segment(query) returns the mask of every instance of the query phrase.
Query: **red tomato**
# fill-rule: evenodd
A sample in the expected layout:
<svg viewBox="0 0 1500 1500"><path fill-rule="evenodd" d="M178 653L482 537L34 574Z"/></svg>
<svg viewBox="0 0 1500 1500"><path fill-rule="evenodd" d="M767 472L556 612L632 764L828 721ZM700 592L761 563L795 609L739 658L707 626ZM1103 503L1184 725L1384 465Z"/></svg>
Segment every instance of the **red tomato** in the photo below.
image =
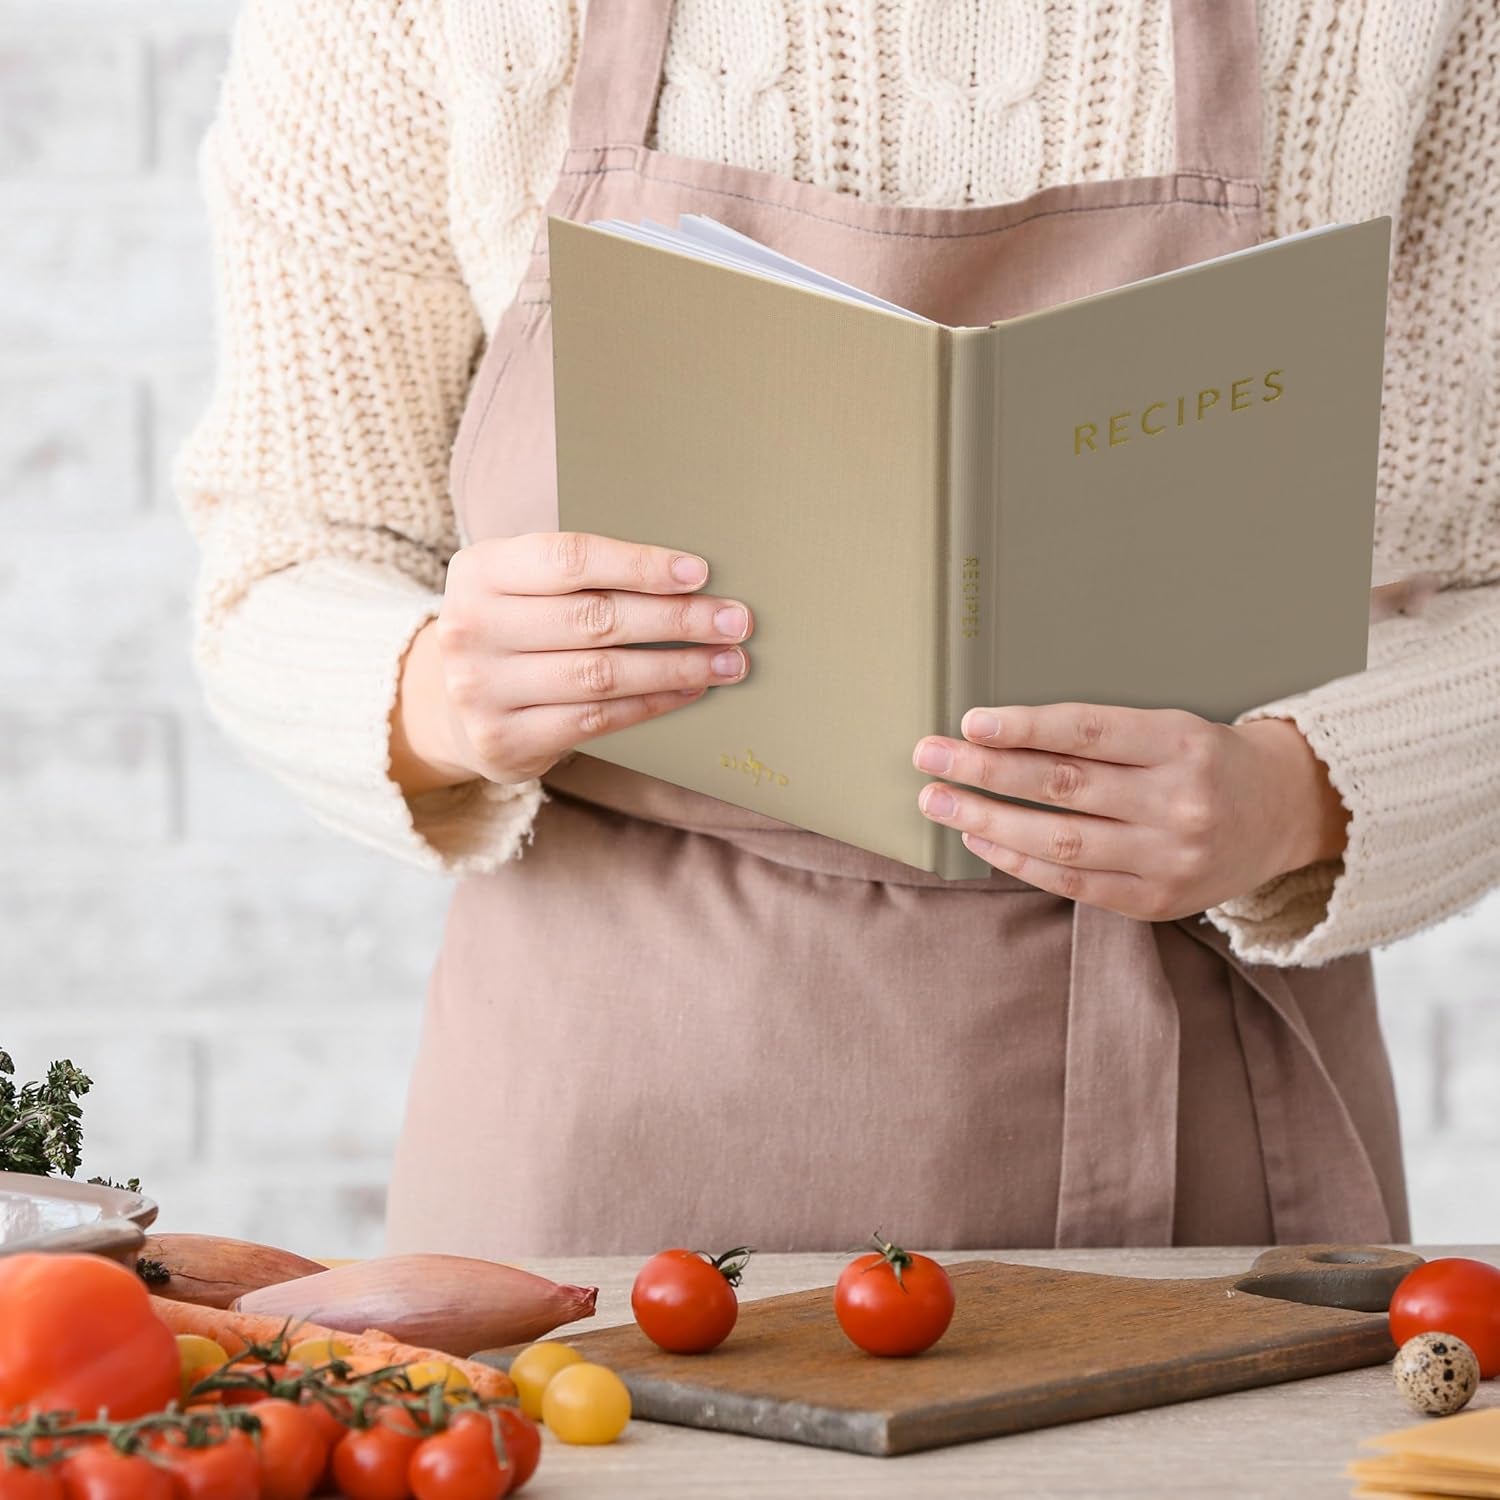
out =
<svg viewBox="0 0 1500 1500"><path fill-rule="evenodd" d="M254 1443L243 1430L229 1430L216 1440L202 1446L189 1446L178 1434L164 1433L151 1440L152 1451L176 1478L175 1500L260 1500L260 1462Z"/></svg>
<svg viewBox="0 0 1500 1500"><path fill-rule="evenodd" d="M914 1356L936 1343L951 1323L955 1301L950 1279L939 1263L923 1255L910 1253L880 1239L878 1231L874 1239L880 1250L860 1256L842 1271L835 1288L835 1312L841 1327L854 1344L872 1354L887 1356Z"/></svg>
<svg viewBox="0 0 1500 1500"><path fill-rule="evenodd" d="M484 1412L461 1411L452 1418L451 1427L456 1430L479 1429L492 1438L493 1432L492 1421L498 1422L506 1461L512 1471L507 1493L513 1493L524 1485L535 1472L540 1460L542 1443L539 1425L515 1407L495 1406Z"/></svg>
<svg viewBox="0 0 1500 1500"><path fill-rule="evenodd" d="M514 1473L509 1492L518 1491L530 1478L539 1464L542 1443L538 1425L516 1408L501 1406L493 1409L501 1423L508 1454Z"/></svg>
<svg viewBox="0 0 1500 1500"><path fill-rule="evenodd" d="M392 1401L376 1409L374 1419L376 1424L399 1434L420 1438L428 1435L429 1429L425 1415L419 1415L403 1401Z"/></svg>
<svg viewBox="0 0 1500 1500"><path fill-rule="evenodd" d="M238 1389L226 1389L217 1393L225 1406L250 1405L270 1397L270 1388L274 1383L292 1378L303 1373L303 1365L290 1363L267 1364L257 1361L245 1361L232 1364L215 1373L221 1373L227 1377L244 1378L256 1382L255 1386Z"/></svg>
<svg viewBox="0 0 1500 1500"><path fill-rule="evenodd" d="M331 1403L305 1390L302 1397L302 1408L314 1424L323 1440L326 1452L330 1455L333 1448L349 1429L347 1423L350 1408L348 1402L334 1397Z"/></svg>
<svg viewBox="0 0 1500 1500"><path fill-rule="evenodd" d="M476 1412L463 1414L445 1431L425 1438L409 1461L408 1480L415 1500L499 1500L511 1489L514 1473L511 1463L496 1452L495 1431L486 1417Z"/></svg>
<svg viewBox="0 0 1500 1500"><path fill-rule="evenodd" d="M0 1456L0 1500L63 1500L64 1492L56 1466L36 1467L23 1467Z"/></svg>
<svg viewBox="0 0 1500 1500"><path fill-rule="evenodd" d="M308 1409L278 1398L257 1402L248 1411L259 1419L262 1428L256 1438L260 1467L261 1500L306 1500L313 1492L327 1465L329 1446L318 1418Z"/></svg>
<svg viewBox="0 0 1500 1500"><path fill-rule="evenodd" d="M738 1302L734 1291L746 1262L733 1257L749 1257L749 1247L739 1247L711 1260L699 1252L676 1248L664 1250L645 1262L634 1281L631 1300L633 1313L643 1332L662 1349L676 1353L700 1353L710 1351L725 1340L737 1321Z"/></svg>
<svg viewBox="0 0 1500 1500"><path fill-rule="evenodd" d="M410 1489L407 1475L411 1458L424 1438L414 1433L398 1431L391 1425L377 1425L347 1432L333 1450L331 1472L340 1493L352 1500L408 1500Z"/></svg>
<svg viewBox="0 0 1500 1500"><path fill-rule="evenodd" d="M125 1455L103 1443L82 1448L70 1456L58 1467L62 1493L69 1500L176 1500L178 1493L171 1473L142 1456Z"/></svg>
<svg viewBox="0 0 1500 1500"><path fill-rule="evenodd" d="M175 1337L154 1314L144 1282L122 1265L92 1254L21 1254L0 1259L0 1415L14 1412L71 1411L90 1421L105 1407L115 1419L131 1418L162 1409L179 1395L180 1360Z"/></svg>
<svg viewBox="0 0 1500 1500"><path fill-rule="evenodd" d="M1452 1257L1430 1260L1412 1270L1399 1284L1390 1303L1389 1324L1392 1337L1398 1346L1422 1332L1443 1332L1465 1341L1475 1353L1484 1379L1500 1375L1500 1268L1470 1258Z"/></svg>

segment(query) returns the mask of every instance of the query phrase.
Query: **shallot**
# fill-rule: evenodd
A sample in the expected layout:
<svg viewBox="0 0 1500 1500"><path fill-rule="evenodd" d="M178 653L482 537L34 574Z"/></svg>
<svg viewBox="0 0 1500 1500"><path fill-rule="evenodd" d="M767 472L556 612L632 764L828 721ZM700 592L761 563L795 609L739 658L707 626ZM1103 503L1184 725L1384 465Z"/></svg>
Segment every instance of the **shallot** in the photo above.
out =
<svg viewBox="0 0 1500 1500"><path fill-rule="evenodd" d="M167 1299L227 1310L237 1297L266 1286L282 1284L294 1278L319 1274L327 1268L323 1264L280 1249L236 1239L196 1234L161 1234L148 1237L139 1253L136 1270L154 1294Z"/></svg>
<svg viewBox="0 0 1500 1500"><path fill-rule="evenodd" d="M466 1356L477 1350L533 1341L561 1325L593 1315L598 1288L559 1284L507 1264L435 1253L411 1253L357 1262L247 1293L233 1303L235 1311L304 1318L326 1327L353 1332L375 1327L402 1341Z"/></svg>

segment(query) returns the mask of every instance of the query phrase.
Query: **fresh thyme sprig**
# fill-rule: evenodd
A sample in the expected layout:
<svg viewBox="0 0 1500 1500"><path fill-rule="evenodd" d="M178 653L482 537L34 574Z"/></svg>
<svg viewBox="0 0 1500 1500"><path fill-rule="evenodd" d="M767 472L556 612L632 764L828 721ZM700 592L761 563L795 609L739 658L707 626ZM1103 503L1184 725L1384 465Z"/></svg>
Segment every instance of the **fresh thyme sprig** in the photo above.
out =
<svg viewBox="0 0 1500 1500"><path fill-rule="evenodd" d="M46 1175L56 1173L73 1178L82 1160L82 1112L77 1100L92 1087L92 1080L68 1059L52 1062L43 1082L17 1085L14 1080L14 1064L9 1054L0 1049L0 1170Z"/></svg>
<svg viewBox="0 0 1500 1500"><path fill-rule="evenodd" d="M0 1171L43 1175L59 1174L72 1179L82 1162L82 1111L77 1101L92 1088L93 1080L67 1058L51 1063L44 1081L19 1085L14 1080L15 1067L10 1055L0 1048ZM138 1178L119 1183L101 1176L88 1179L92 1184L134 1192L141 1190Z"/></svg>

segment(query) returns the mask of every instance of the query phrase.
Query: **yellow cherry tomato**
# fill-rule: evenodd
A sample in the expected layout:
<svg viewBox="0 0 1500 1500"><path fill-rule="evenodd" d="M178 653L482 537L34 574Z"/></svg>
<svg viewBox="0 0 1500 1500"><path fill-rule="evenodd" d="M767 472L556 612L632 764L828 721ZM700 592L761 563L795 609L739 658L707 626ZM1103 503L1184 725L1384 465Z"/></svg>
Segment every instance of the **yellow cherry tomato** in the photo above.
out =
<svg viewBox="0 0 1500 1500"><path fill-rule="evenodd" d="M564 1367L582 1362L583 1356L569 1345L555 1340L543 1340L527 1346L515 1356L509 1368L509 1375L515 1385L522 1411L534 1420L542 1416L543 1394L549 1382Z"/></svg>
<svg viewBox="0 0 1500 1500"><path fill-rule="evenodd" d="M215 1341L204 1336L189 1334L176 1336L180 1365L180 1394L184 1402L194 1384L227 1363L228 1355L222 1346Z"/></svg>
<svg viewBox="0 0 1500 1500"><path fill-rule="evenodd" d="M605 1366L581 1361L560 1370L545 1388L542 1408L545 1424L560 1441L572 1444L601 1444L613 1442L624 1429L630 1419L631 1405L628 1389L618 1375Z"/></svg>
<svg viewBox="0 0 1500 1500"><path fill-rule="evenodd" d="M442 1385L446 1395L454 1395L471 1389L470 1382L462 1372L445 1362L437 1360L428 1360L411 1364L405 1367L406 1376L414 1390L422 1390L434 1385Z"/></svg>
<svg viewBox="0 0 1500 1500"><path fill-rule="evenodd" d="M352 1345L339 1338L304 1339L293 1345L288 1354L288 1362L300 1364L309 1369L326 1364L335 1359L348 1358L353 1352Z"/></svg>

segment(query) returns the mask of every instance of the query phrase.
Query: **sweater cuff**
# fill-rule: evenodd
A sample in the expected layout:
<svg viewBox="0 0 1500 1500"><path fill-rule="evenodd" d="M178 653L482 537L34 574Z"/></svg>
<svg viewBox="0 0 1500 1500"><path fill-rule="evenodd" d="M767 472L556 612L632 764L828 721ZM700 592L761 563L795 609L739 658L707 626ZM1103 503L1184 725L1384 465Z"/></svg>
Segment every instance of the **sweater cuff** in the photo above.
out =
<svg viewBox="0 0 1500 1500"><path fill-rule="evenodd" d="M1287 873L1205 911L1205 919L1230 936L1232 951L1245 960L1282 966L1317 965L1406 937L1478 901L1500 878L1500 589L1493 585L1440 592L1417 614L1396 616L1371 626L1368 670L1246 711L1234 723L1272 717L1291 719L1328 770L1330 781L1350 813L1344 855Z"/></svg>
<svg viewBox="0 0 1500 1500"><path fill-rule="evenodd" d="M389 772L389 718L396 699L401 662L415 632L437 613L442 599L393 568L339 559L316 559L258 579L228 614L206 616L197 635L195 660L210 709L222 729L249 759L290 788L319 822L354 839L436 872L457 875L487 873L520 854L545 793L538 778L506 786L481 780L406 797Z"/></svg>

